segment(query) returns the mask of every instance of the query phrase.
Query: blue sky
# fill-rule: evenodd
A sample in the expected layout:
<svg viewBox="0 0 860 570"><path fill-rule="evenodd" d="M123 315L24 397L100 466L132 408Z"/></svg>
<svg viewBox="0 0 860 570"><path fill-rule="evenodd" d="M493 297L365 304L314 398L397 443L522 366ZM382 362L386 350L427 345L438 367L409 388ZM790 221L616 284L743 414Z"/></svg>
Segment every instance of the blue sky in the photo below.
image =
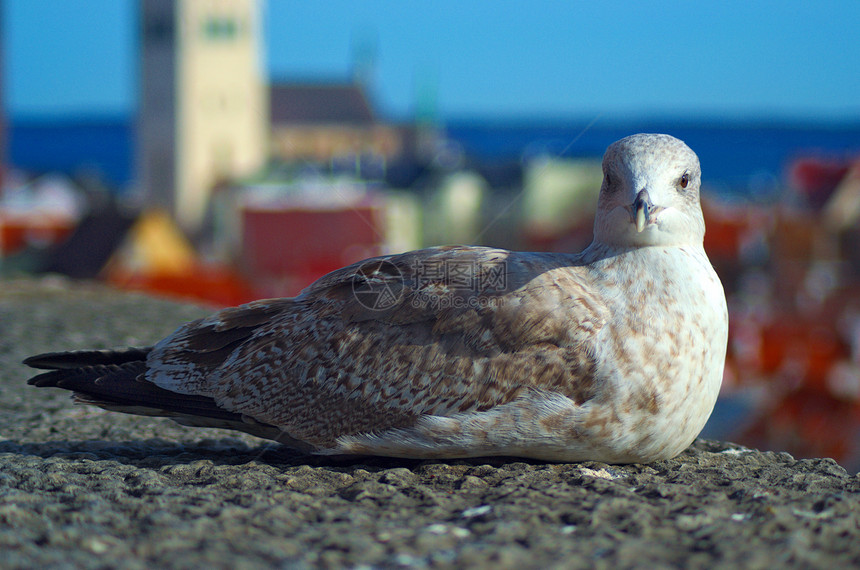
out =
<svg viewBox="0 0 860 570"><path fill-rule="evenodd" d="M374 47L373 95L382 114L397 118L409 117L420 94L434 100L439 116L617 118L654 115L860 120L860 3L855 0L682 2L480 1L456 0L417 1L271 0L264 2L266 69L276 79L345 79L349 76L356 45ZM5 107L14 116L133 113L136 105L137 0L3 0Z"/></svg>

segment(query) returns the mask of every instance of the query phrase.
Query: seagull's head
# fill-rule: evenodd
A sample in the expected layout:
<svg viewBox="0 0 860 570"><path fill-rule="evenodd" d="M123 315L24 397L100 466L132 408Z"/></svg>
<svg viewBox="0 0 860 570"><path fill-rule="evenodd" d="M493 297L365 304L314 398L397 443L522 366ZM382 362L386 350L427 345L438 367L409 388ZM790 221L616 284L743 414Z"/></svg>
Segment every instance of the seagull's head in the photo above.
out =
<svg viewBox="0 0 860 570"><path fill-rule="evenodd" d="M609 146L603 158L603 177L594 229L595 241L616 247L702 245L705 229L700 203L701 172L698 157L684 142L666 134L636 134L620 140Z"/></svg>

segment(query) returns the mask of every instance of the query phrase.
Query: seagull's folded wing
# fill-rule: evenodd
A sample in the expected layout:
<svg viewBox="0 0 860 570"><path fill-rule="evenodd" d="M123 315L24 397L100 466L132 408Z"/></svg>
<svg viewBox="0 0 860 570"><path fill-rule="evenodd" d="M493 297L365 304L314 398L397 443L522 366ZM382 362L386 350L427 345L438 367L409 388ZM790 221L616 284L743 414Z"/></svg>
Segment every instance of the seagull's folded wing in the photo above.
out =
<svg viewBox="0 0 860 570"><path fill-rule="evenodd" d="M147 378L159 386L177 392L209 396L226 409L281 428L292 437L327 447L341 436L413 425L421 416L485 410L514 400L525 391L536 389L559 392L579 403L594 397L595 336L607 320L607 309L582 275L563 258L545 254L515 254L502 250L458 246L429 249L367 261L332 272L309 287L297 298L253 302L185 325L156 346L149 357Z"/></svg>

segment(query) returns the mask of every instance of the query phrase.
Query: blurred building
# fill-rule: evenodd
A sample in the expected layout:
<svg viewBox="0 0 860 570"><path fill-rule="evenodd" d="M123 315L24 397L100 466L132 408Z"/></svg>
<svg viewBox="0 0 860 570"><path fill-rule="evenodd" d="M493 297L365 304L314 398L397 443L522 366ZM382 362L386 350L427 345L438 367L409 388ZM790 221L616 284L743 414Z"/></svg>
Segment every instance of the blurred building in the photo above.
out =
<svg viewBox="0 0 860 570"><path fill-rule="evenodd" d="M600 161L592 159L571 159L542 156L527 163L523 176L522 225L527 249L566 251L572 252L582 250L591 242L593 235L593 222L601 181L603 176Z"/></svg>
<svg viewBox="0 0 860 570"><path fill-rule="evenodd" d="M217 183L256 171L266 162L269 126L267 90L262 68L260 6L259 0L141 0L141 96L139 116L138 171L143 193L148 202L168 208L186 229L196 230L201 223L211 190Z"/></svg>
<svg viewBox="0 0 860 570"><path fill-rule="evenodd" d="M360 170L361 162L387 163L404 151L403 135L397 127L378 119L360 82L341 83L280 83L272 85L270 92L271 120L271 143L273 156L286 162L305 161L320 163L331 163L335 161L354 161Z"/></svg>

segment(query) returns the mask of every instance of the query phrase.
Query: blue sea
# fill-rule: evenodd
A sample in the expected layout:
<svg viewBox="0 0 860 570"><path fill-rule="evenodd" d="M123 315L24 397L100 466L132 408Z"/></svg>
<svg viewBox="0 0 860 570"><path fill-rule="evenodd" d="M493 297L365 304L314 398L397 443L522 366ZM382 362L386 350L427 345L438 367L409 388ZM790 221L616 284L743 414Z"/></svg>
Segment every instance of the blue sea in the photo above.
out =
<svg viewBox="0 0 860 570"><path fill-rule="evenodd" d="M135 146L134 141L134 122L124 118L99 118L92 119L60 120L12 120L7 123L7 161L13 167L36 174L59 172L73 176L98 174L107 185L121 189L129 185L134 177Z"/></svg>
<svg viewBox="0 0 860 570"><path fill-rule="evenodd" d="M697 152L701 160L705 182L722 192L742 195L778 184L783 178L786 165L799 156L843 157L860 157L860 121L849 125L742 121L731 122L660 120L615 122L544 121L456 120L445 125L446 134L468 154L482 161L516 161L539 154L570 157L599 157L610 143L634 132L665 132L684 140ZM36 173L58 171L72 175L98 172L107 184L122 189L134 180L134 121L127 118L101 118L66 120L11 120L8 126L7 157L12 166Z"/></svg>

